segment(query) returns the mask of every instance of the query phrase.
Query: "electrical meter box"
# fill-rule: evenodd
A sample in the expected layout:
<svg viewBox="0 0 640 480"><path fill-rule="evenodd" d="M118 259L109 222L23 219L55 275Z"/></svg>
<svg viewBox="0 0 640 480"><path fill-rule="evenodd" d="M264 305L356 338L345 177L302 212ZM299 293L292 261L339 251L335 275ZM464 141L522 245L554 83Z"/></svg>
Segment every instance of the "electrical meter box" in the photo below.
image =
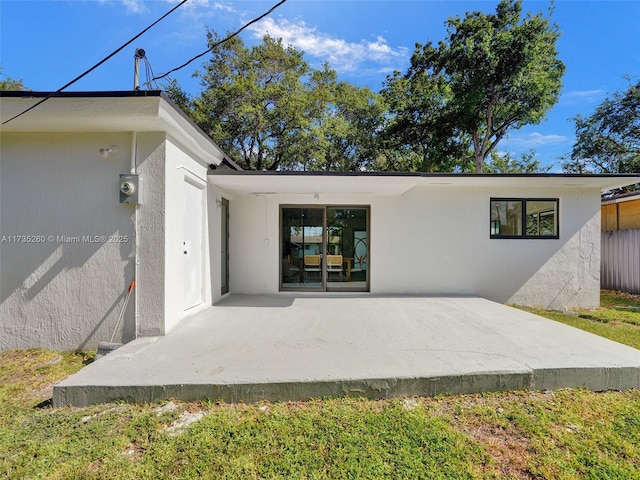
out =
<svg viewBox="0 0 640 480"><path fill-rule="evenodd" d="M141 203L142 199L142 187L143 183L141 178L136 174L120 174L119 193L120 203L136 205Z"/></svg>

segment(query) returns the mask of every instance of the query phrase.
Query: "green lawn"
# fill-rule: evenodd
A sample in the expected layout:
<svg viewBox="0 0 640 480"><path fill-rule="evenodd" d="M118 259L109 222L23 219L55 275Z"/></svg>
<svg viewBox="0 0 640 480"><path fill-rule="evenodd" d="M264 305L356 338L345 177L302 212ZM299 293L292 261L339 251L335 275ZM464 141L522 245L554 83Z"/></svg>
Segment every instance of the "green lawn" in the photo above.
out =
<svg viewBox="0 0 640 480"><path fill-rule="evenodd" d="M633 295L621 292L603 291L601 295L601 308L594 310L580 310L568 313L562 313L533 308L523 308L526 310L537 314L610 339L636 348L640 350L640 295Z"/></svg>
<svg viewBox="0 0 640 480"><path fill-rule="evenodd" d="M328 399L305 402L237 404L167 402L141 405L112 404L81 408L66 407L55 409L48 406L52 384L82 367L91 358L81 353L59 353L41 350L21 350L0 354L0 478L98 479L215 478L243 479L272 478L326 479L393 478L459 478L640 479L640 390L596 393L582 390L562 390L551 392L515 392L372 401L361 399ZM613 318L598 320L555 313L545 314L565 323L577 322L608 337L639 344L640 329L637 322ZM579 313L607 317L620 303L621 295L604 293L601 311ZM626 306L638 305L637 298Z"/></svg>

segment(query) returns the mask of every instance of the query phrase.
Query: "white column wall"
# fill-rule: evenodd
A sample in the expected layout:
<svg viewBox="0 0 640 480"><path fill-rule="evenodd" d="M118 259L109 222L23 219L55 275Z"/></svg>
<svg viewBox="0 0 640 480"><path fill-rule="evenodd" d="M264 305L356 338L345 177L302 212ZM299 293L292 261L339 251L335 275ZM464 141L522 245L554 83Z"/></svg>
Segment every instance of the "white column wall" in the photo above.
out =
<svg viewBox="0 0 640 480"><path fill-rule="evenodd" d="M163 335L165 331L165 290L166 286L165 275L165 174L165 159L166 155L165 136L163 132L137 133L137 172L143 180L143 192L140 206L137 211L138 236L137 243L136 293L137 316L137 336L150 336Z"/></svg>
<svg viewBox="0 0 640 480"><path fill-rule="evenodd" d="M536 189L528 190L437 187L416 188L400 196L322 195L316 200L312 195L239 195L234 197L230 228L232 249L231 260L231 293L262 294L279 292L279 206L284 204L319 205L369 205L371 209L370 238L370 292L377 294L445 294L478 295L495 301L558 308L578 306L592 307L599 304L599 214L600 192L596 190L581 191L574 189ZM560 239L513 240L489 238L490 197L539 198L560 198Z"/></svg>

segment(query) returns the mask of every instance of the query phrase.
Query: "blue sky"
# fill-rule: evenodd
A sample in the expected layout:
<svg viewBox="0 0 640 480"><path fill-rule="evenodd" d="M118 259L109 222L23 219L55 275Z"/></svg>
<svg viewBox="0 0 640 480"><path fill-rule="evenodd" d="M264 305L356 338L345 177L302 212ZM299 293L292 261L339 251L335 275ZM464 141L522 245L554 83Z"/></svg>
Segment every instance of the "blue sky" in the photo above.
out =
<svg viewBox="0 0 640 480"><path fill-rule="evenodd" d="M326 60L337 70L341 79L379 91L387 74L395 70L405 71L416 42L437 41L444 37L446 19L473 10L493 12L499 0L411 0L289 0L272 14L241 34L246 44L256 43L267 32L304 51L308 62L317 68ZM55 91L109 54L178 3L174 0L0 0L0 60L3 75L20 79L32 90ZM574 137L572 117L578 114L588 115L608 94L628 87L627 74L634 82L640 78L640 0L556 0L553 18L563 32L557 47L567 68L562 96L544 122L512 132L498 149L518 154L534 148L542 162L560 168L559 157L570 152ZM132 90L133 78L133 56L136 48L144 48L155 74L164 73L206 49L206 27L221 32L232 31L265 11L278 0L189 0L186 4L108 62L67 90ZM201 87L193 75L205 58L171 75L190 93L196 95ZM523 11L547 12L549 1L523 0Z"/></svg>

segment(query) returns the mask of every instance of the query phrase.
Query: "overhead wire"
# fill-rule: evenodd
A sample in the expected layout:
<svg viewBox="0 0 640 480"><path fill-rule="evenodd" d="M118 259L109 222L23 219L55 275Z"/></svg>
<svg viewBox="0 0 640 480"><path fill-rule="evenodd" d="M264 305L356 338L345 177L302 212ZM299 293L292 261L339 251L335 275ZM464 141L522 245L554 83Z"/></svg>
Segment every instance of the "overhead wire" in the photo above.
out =
<svg viewBox="0 0 640 480"><path fill-rule="evenodd" d="M147 82L144 83L149 87L152 83L158 85L157 80L167 77L172 73L181 69L210 52L214 49L238 35L247 28L270 14L288 0L281 0L261 15L246 23L239 29L211 46L203 52L195 56L181 65L161 75L154 77L149 80L149 74L153 75L153 72L146 56L144 57L147 76ZM149 30L189 0L184 0L153 23L109 55L89 69L56 91L48 95L38 102L20 113L2 123L2 125L6 124L32 110L42 104L79 80L107 61Z"/></svg>
<svg viewBox="0 0 640 480"><path fill-rule="evenodd" d="M241 33L244 30L251 25L259 21L271 13L287 1L288 0L281 0L267 11L258 17L257 17L245 24L238 30L219 41L215 43L203 52L195 56L181 65L168 71L168 72L153 78L152 80L155 81L166 77L172 73L185 67L194 61L202 57L217 47L230 40Z"/></svg>
<svg viewBox="0 0 640 480"><path fill-rule="evenodd" d="M161 86L157 82L152 79L154 75L152 67L150 62L146 54L143 59L145 66L145 76L146 80L143 85L145 85L147 89L151 89L154 85L158 90L162 90Z"/></svg>
<svg viewBox="0 0 640 480"><path fill-rule="evenodd" d="M189 0L184 0L171 9L161 17L128 41L109 55L77 77L65 85L54 92L48 95L38 102L20 113L1 123L4 125L10 122L32 110L58 94L68 87L75 83L107 61L145 33L188 1Z"/></svg>

